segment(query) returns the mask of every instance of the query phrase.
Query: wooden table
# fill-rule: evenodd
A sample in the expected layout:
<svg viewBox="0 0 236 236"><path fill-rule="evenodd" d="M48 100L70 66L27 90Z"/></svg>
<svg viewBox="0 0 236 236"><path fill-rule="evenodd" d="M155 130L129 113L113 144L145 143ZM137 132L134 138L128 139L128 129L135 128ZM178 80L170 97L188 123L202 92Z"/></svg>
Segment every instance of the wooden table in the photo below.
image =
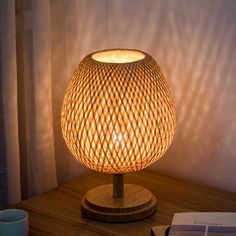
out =
<svg viewBox="0 0 236 236"><path fill-rule="evenodd" d="M232 193L208 187L190 182L183 181L158 174L153 172L146 171L142 171L137 173L129 174L125 175L125 182L142 185L152 191L157 198L158 202L158 210L154 215L147 219L138 222L119 224L103 223L90 220L81 217L80 205L80 201L83 195L90 189L96 186L104 184L111 183L112 179L110 175L99 174L93 172L83 176L67 184L17 204L16 207L26 210L29 214L30 222L30 235L62 235L60 236L84 235L88 236L99 235L107 236L118 235L141 236L150 235L150 228L155 225L170 224L174 213L177 212L202 211L225 211L236 212L236 193Z"/></svg>

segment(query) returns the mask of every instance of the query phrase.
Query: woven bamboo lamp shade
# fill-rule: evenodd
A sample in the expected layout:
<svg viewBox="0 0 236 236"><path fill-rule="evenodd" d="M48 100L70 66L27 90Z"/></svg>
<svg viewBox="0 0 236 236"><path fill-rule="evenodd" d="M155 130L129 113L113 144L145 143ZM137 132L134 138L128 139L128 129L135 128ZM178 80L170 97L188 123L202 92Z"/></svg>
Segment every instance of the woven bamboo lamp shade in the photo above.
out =
<svg viewBox="0 0 236 236"><path fill-rule="evenodd" d="M85 216L103 221L122 222L135 220L149 216L155 211L156 199L147 189L137 189L135 185L123 185L123 174L140 170L157 161L165 152L173 139L175 124L175 113L172 96L167 83L156 61L149 55L141 51L124 49L113 49L93 53L87 56L80 62L75 70L67 88L62 106L61 119L62 133L68 148L79 161L89 168L103 173L114 174L113 186L107 186L89 191L82 201L82 210ZM130 195L129 191L144 191L143 195L148 195L149 208L145 208L147 199L137 203L137 200L127 200L135 203L122 206L113 202L120 199L124 202L125 198ZM97 201L98 192L106 192L107 199L102 199L103 203ZM97 214L97 208L109 209L111 216L107 216L101 209ZM132 210L140 213L130 217Z"/></svg>

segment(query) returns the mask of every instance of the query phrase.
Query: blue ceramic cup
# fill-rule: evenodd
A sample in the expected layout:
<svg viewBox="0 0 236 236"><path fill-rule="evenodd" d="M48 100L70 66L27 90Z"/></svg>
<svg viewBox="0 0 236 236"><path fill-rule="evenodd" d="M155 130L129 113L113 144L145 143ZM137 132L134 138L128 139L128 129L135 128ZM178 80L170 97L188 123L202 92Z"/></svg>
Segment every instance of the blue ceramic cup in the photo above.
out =
<svg viewBox="0 0 236 236"><path fill-rule="evenodd" d="M27 212L19 209L8 209L0 211L0 236L27 236L28 234L28 216Z"/></svg>

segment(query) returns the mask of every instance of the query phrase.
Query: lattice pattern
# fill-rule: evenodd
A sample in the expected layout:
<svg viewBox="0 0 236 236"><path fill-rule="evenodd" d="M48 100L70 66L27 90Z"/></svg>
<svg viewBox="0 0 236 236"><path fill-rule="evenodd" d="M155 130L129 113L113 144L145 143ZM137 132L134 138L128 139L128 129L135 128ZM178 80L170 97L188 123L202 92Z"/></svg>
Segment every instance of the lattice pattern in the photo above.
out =
<svg viewBox="0 0 236 236"><path fill-rule="evenodd" d="M122 173L138 171L148 166L159 159L168 148L173 138L175 125L175 112L172 97L169 88L159 67L152 57L145 53L143 59L127 63L111 63L103 62L93 59L92 53L82 60L75 70L66 92L63 103L61 117L62 132L67 146L74 156L86 166L99 172L112 173ZM125 53L132 53L132 51L126 50Z"/></svg>

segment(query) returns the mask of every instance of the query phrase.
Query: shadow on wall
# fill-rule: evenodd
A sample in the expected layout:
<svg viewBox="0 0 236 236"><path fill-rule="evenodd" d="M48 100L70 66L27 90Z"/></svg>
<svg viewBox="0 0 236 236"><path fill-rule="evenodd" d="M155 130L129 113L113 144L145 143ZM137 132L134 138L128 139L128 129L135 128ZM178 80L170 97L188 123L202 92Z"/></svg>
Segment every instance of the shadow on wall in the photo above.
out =
<svg viewBox="0 0 236 236"><path fill-rule="evenodd" d="M235 47L236 39L235 15L236 11L236 2L230 1L182 1L180 6L177 1L169 1L162 10L167 12L165 27L160 35L166 35L156 45L159 49L156 54L167 77L170 81L175 98L177 113L177 127L175 139L169 151L163 159L154 167L178 176L189 178L212 185L234 191L236 191L236 187L234 182L235 174L234 167L236 164L236 154L234 146L236 135L236 112L235 108L236 98L235 94L236 84L235 80L236 66L236 51Z"/></svg>

